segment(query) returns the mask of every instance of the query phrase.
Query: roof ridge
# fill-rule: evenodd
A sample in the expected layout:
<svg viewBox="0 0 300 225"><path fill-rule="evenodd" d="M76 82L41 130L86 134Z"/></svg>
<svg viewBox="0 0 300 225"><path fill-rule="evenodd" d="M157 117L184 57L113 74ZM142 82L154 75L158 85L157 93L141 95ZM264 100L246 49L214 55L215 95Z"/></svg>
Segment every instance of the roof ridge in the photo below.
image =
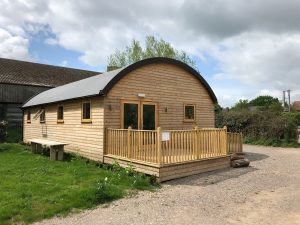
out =
<svg viewBox="0 0 300 225"><path fill-rule="evenodd" d="M48 64L36 62L30 61L20 60L16 59L6 58L0 57L0 60L14 61L23 63L34 64L44 66L59 68L71 70L76 70L86 72L100 73L99 74L103 73L103 72L88 70L76 68L70 67L61 66L57 65Z"/></svg>

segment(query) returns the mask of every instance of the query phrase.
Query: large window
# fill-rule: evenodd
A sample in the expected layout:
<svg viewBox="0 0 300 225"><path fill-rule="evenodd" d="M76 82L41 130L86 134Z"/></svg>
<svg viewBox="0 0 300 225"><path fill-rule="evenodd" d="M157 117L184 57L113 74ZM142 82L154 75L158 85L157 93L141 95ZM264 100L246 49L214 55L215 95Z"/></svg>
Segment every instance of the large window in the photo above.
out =
<svg viewBox="0 0 300 225"><path fill-rule="evenodd" d="M195 121L195 105L193 104L185 104L184 107L184 121Z"/></svg>
<svg viewBox="0 0 300 225"><path fill-rule="evenodd" d="M91 102L89 101L86 101L82 102L82 122L91 122Z"/></svg>
<svg viewBox="0 0 300 225"><path fill-rule="evenodd" d="M58 123L62 123L64 120L64 107L62 106L58 106L57 115L57 121Z"/></svg>
<svg viewBox="0 0 300 225"><path fill-rule="evenodd" d="M45 123L46 121L45 110L46 109L42 108L40 114L40 123Z"/></svg>
<svg viewBox="0 0 300 225"><path fill-rule="evenodd" d="M31 123L31 111L29 108L27 111L27 123Z"/></svg>

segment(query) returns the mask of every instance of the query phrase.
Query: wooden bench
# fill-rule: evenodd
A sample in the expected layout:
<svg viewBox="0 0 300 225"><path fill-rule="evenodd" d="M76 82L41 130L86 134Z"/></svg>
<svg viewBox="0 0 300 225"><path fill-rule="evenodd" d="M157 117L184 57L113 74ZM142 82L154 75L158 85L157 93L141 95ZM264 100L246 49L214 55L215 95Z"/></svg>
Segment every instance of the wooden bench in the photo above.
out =
<svg viewBox="0 0 300 225"><path fill-rule="evenodd" d="M45 147L49 147L50 149L50 159L53 160L63 160L64 150L64 146L68 144L64 143L49 140L43 139L32 139L28 141L31 143L32 153L36 154L42 152L42 148Z"/></svg>

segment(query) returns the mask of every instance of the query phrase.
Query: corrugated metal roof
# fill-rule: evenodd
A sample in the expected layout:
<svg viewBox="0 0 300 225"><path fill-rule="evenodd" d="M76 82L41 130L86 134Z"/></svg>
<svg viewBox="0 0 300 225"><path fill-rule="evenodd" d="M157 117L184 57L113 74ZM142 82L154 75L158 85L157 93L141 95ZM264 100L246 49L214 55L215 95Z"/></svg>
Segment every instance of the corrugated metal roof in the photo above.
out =
<svg viewBox="0 0 300 225"><path fill-rule="evenodd" d="M26 102L22 107L26 107L51 103L57 102L69 99L74 99L88 96L92 96L99 95L100 93L106 86L123 68L119 69L108 72L88 78L78 81L61 86L45 91L37 95Z"/></svg>

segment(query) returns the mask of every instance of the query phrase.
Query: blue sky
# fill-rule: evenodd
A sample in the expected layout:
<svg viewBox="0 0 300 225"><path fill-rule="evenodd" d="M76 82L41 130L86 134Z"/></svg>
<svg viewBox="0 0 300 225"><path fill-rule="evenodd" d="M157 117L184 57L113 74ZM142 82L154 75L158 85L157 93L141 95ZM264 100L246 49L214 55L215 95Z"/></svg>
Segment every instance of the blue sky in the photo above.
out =
<svg viewBox="0 0 300 225"><path fill-rule="evenodd" d="M155 1L151 0L138 1L134 0L120 1L82 0L75 1L59 0L47 0L43 1L23 0L10 1L0 0L0 57L4 57L62 66L105 72L107 57L118 49L122 50L134 38L143 43L146 35L152 35L170 42L175 49L183 50L196 60L198 69L214 90L221 106L231 106L240 99L251 99L259 95L269 95L280 98L283 90L291 89L292 101L300 99L300 84L299 80L300 68L300 2L291 0L284 1L274 0L254 0L250 2L235 0L222 1L190 0Z"/></svg>

